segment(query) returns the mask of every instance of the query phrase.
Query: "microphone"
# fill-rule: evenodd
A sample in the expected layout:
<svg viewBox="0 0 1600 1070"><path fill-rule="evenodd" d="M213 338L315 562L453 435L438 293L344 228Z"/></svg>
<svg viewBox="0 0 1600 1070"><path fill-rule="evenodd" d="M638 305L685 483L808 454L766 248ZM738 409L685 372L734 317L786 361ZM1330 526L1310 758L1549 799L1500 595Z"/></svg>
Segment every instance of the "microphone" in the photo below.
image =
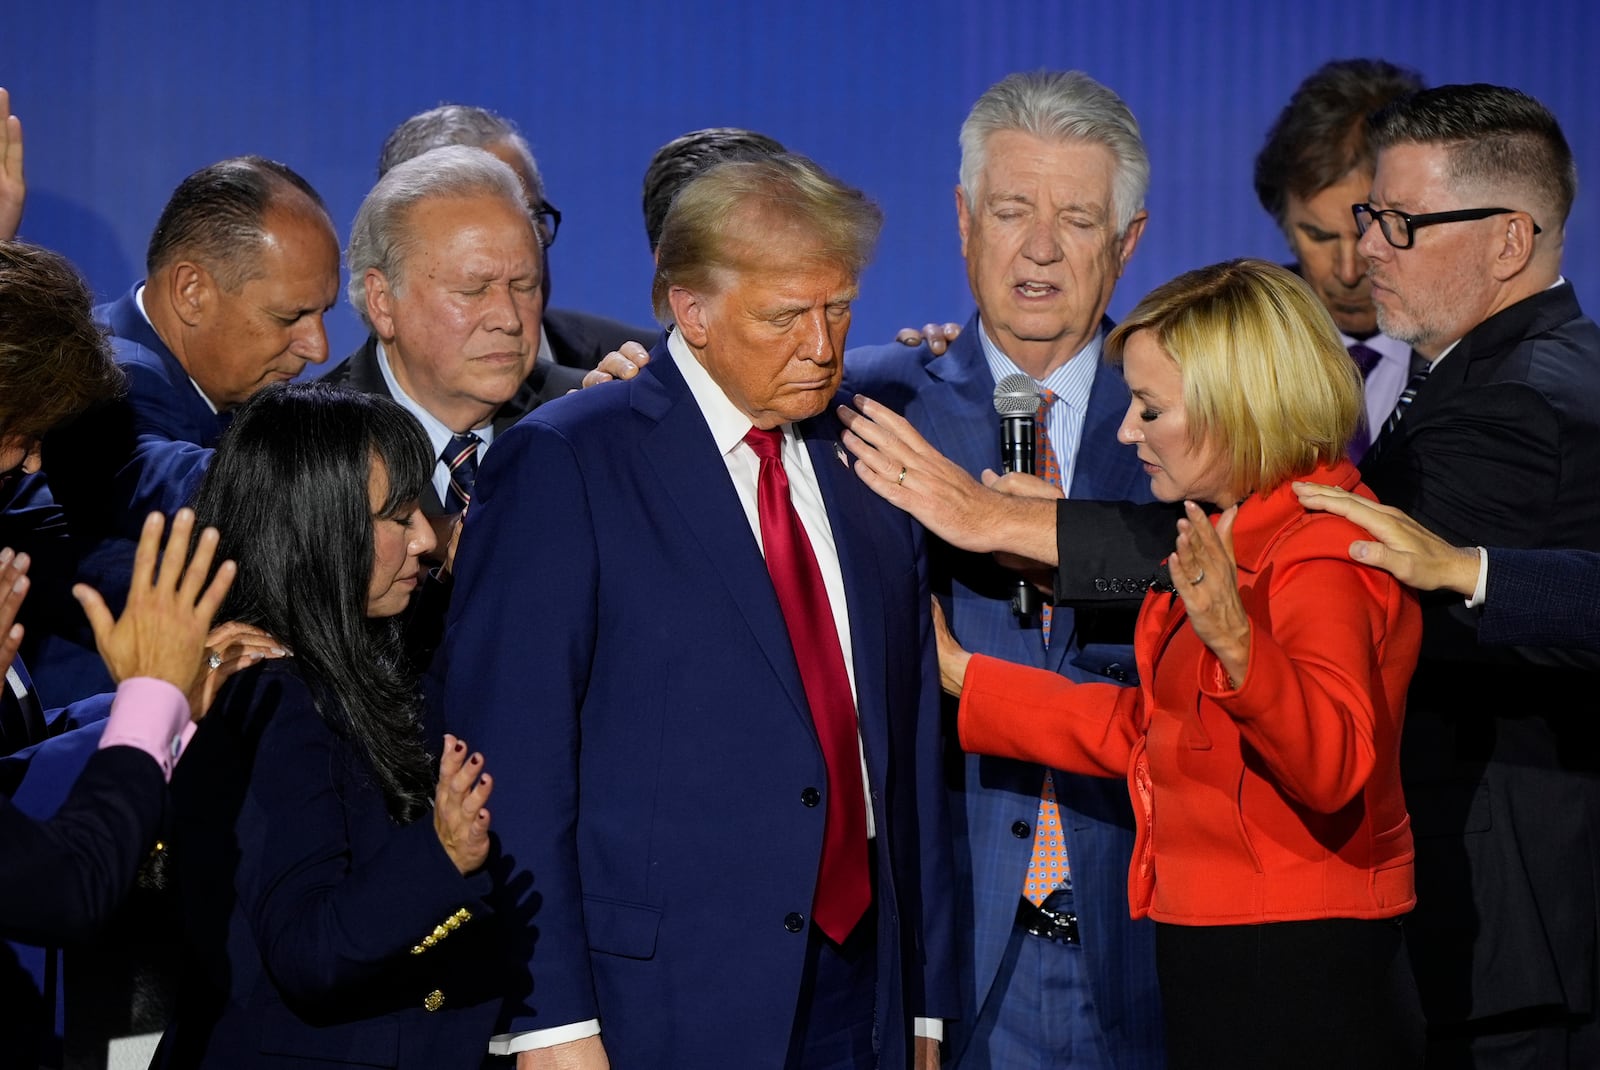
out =
<svg viewBox="0 0 1600 1070"><path fill-rule="evenodd" d="M997 383L993 395L993 403L1001 424L1001 446L1003 470L1007 473L1018 472L1035 475L1035 426L1041 395L1036 382L1025 374L1016 373L1005 376ZM1041 606L1041 594L1027 579L1019 579L1012 601L1012 608L1015 615L1026 620L1038 616Z"/></svg>

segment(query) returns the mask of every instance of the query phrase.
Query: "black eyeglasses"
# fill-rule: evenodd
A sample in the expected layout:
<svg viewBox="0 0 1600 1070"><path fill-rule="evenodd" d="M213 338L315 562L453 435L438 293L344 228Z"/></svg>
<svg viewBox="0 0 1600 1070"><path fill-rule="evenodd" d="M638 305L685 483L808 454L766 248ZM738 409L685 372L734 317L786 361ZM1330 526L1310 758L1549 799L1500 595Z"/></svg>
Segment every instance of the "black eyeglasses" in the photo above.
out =
<svg viewBox="0 0 1600 1070"><path fill-rule="evenodd" d="M1496 207L1458 210L1415 215L1394 209L1379 210L1361 202L1351 206L1359 236L1364 236L1374 221L1378 223L1383 235L1390 245L1400 250L1412 247L1416 230L1426 226L1451 222L1476 220L1518 211L1514 209ZM1542 231L1535 221L1533 228L1535 236Z"/></svg>
<svg viewBox="0 0 1600 1070"><path fill-rule="evenodd" d="M548 202L542 199L532 213L539 230L543 245L547 248L553 245L558 232L562 217L561 212Z"/></svg>

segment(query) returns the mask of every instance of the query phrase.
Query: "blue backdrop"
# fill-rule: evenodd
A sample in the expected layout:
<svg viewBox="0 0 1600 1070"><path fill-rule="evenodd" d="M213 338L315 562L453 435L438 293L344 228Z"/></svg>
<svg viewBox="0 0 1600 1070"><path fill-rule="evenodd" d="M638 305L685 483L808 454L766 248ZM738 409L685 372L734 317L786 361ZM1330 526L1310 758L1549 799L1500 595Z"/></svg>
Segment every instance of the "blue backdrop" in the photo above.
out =
<svg viewBox="0 0 1600 1070"><path fill-rule="evenodd" d="M383 135L405 116L447 100L481 104L514 118L525 130L565 221L552 257L556 304L648 323L649 260L638 200L643 167L661 142L695 127L736 124L767 132L869 191L886 208L887 226L857 310L853 342L886 340L897 325L965 317L971 307L953 221L958 125L977 94L1010 70L1080 67L1120 92L1141 120L1152 159L1151 223L1111 309L1118 315L1146 290L1183 269L1240 254L1284 257L1284 241L1253 199L1250 166L1266 128L1300 79L1326 59L1372 54L1418 69L1429 82L1486 81L1517 86L1542 99L1560 117L1579 159L1580 180L1600 179L1600 97L1591 66L1600 51L1600 5L1592 1L1352 0L1322 6L1273 0L1124 0L1120 4L1043 2L1019 7L948 0L742 5L729 0L680 0L676 3L344 2L176 0L153 5L89 0L10 0L0 18L0 77L25 125L30 198L23 235L70 254L102 296L112 296L140 276L148 233L171 188L188 172L222 157L253 151L289 162L322 191L343 234L370 182ZM1567 232L1566 269L1590 313L1600 312L1600 209L1593 189L1582 193ZM361 336L354 314L343 307L329 320L334 359L352 350Z"/></svg>

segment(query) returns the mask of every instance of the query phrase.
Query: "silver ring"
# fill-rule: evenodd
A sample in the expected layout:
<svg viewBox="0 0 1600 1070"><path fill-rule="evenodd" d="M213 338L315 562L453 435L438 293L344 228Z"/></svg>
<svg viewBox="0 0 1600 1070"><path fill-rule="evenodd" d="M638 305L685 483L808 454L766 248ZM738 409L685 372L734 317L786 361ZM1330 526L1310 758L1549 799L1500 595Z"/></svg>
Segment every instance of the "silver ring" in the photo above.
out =
<svg viewBox="0 0 1600 1070"><path fill-rule="evenodd" d="M907 467L903 465L895 482L897 486L903 486L904 480L907 474Z"/></svg>
<svg viewBox="0 0 1600 1070"><path fill-rule="evenodd" d="M1202 568L1199 573L1188 581L1192 585L1198 585L1205 579L1205 573Z"/></svg>
<svg viewBox="0 0 1600 1070"><path fill-rule="evenodd" d="M217 670L221 666L223 659L219 651L210 651L206 659L206 663L209 669L213 671Z"/></svg>

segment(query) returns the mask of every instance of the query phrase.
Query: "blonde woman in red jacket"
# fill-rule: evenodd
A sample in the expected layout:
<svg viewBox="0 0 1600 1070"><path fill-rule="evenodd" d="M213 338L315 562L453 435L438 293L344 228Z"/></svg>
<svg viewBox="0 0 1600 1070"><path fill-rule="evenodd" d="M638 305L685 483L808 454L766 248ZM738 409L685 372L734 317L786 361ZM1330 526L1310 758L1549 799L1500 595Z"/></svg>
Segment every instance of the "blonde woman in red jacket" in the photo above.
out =
<svg viewBox="0 0 1600 1070"><path fill-rule="evenodd" d="M1155 497L1183 503L1167 587L1154 587L1143 603L1135 638L1140 687L1074 683L1056 674L967 653L941 627L941 670L948 690L960 694L960 740L966 749L1106 777L1126 776L1140 826L1128 883L1132 915L1158 922L1158 963L1173 1067L1391 1067L1419 1063L1422 1026L1398 920L1414 906L1412 843L1397 762L1405 692L1418 655L1421 625L1416 598L1393 577L1350 561L1346 548L1363 533L1339 517L1305 512L1290 487L1291 479L1332 485L1370 496L1344 452L1360 417L1361 382L1325 311L1301 281L1275 265L1246 259L1192 271L1153 291L1106 340L1110 359L1121 363L1132 398L1118 435L1145 462ZM1208 521L1202 502L1221 512Z"/></svg>

